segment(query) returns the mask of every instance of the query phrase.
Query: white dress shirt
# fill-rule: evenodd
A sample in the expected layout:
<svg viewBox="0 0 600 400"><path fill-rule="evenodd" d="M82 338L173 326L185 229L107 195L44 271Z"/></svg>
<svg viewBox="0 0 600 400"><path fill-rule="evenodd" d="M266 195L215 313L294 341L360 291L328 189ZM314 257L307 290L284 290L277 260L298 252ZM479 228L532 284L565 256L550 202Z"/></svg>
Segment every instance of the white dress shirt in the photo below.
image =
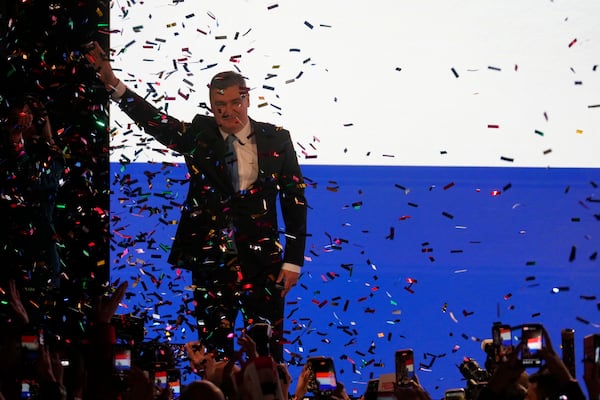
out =
<svg viewBox="0 0 600 400"><path fill-rule="evenodd" d="M239 180L239 186L240 190L247 190L256 180L258 176L258 156L256 142L256 138L252 135L250 122L248 122L242 129L234 135L236 139L233 144L237 159L237 164ZM219 129L225 141L230 134L229 134Z"/></svg>

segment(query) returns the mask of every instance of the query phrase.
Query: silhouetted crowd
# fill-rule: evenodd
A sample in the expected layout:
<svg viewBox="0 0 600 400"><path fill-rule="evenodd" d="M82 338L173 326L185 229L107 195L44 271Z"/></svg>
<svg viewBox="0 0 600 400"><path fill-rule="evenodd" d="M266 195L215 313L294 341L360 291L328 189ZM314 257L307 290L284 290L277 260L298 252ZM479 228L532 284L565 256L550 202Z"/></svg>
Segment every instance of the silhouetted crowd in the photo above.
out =
<svg viewBox="0 0 600 400"><path fill-rule="evenodd" d="M87 309L83 337L75 342L46 330L44 326L31 320L21 298L21 291L12 279L5 289L11 313L2 330L0 353L0 399L133 399L137 400L168 399L305 399L349 399L343 384L337 380L333 360L329 357L308 357L295 385L285 364L276 362L269 354L269 325L262 323L247 327L237 340L237 350L233 358L219 360L199 342L190 342L183 345L172 345L165 343L144 342L138 331L139 327L115 313L126 292L128 284L124 282L98 299ZM585 338L584 378L587 395L569 370L570 360L563 346L563 358L556 353L548 333L541 324L514 326L498 325L493 327L493 338L484 342L482 347L487 355L484 368L468 357L458 368L467 383L465 387L445 390L445 399L486 400L490 399L527 400L555 399L559 400L598 399L600 392L599 360L600 334L590 335ZM370 380L361 398L366 400L389 399L431 400L428 390L420 385L412 349L401 349L395 353L395 371ZM196 375L197 380L185 385L181 383L182 368Z"/></svg>

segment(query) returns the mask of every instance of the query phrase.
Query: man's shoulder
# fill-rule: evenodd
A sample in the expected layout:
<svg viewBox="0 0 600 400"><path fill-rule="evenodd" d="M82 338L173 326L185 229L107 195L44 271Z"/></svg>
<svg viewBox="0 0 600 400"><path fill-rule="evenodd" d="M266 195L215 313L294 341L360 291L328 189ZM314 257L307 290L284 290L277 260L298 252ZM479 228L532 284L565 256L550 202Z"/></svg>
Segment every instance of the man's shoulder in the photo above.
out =
<svg viewBox="0 0 600 400"><path fill-rule="evenodd" d="M289 131L281 126L278 126L268 122L263 122L252 120L251 121L253 127L253 131L257 134L272 135L283 135L281 136L289 135Z"/></svg>
<svg viewBox="0 0 600 400"><path fill-rule="evenodd" d="M217 124L215 119L212 116L200 114L196 114L193 119L192 122L193 125L200 125L212 127L217 128Z"/></svg>

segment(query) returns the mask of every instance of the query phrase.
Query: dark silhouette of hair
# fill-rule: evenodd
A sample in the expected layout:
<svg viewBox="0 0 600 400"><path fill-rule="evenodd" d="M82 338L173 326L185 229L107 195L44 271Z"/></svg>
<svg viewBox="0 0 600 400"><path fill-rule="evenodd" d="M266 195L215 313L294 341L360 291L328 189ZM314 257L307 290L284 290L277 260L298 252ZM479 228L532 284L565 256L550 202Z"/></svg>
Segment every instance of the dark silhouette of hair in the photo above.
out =
<svg viewBox="0 0 600 400"><path fill-rule="evenodd" d="M180 400L225 400L223 392L213 383L207 380L199 380L193 382L187 386L188 387L181 392Z"/></svg>
<svg viewBox="0 0 600 400"><path fill-rule="evenodd" d="M247 92L246 82L245 78L240 74L236 72L232 71L225 71L217 74L213 77L210 83L209 88L218 90L227 88L233 86L238 86Z"/></svg>

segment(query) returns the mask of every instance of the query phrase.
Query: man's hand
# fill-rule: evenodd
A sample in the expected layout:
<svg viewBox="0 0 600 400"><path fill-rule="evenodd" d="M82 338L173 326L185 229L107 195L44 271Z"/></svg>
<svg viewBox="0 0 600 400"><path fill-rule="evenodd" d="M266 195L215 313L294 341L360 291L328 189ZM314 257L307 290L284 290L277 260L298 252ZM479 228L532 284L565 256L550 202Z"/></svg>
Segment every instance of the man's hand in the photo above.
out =
<svg viewBox="0 0 600 400"><path fill-rule="evenodd" d="M542 327L542 333L544 341L544 346L539 352L547 367L551 374L553 374L558 380L561 385L563 385L574 379L560 357L556 352L552 344L550 336L544 327Z"/></svg>
<svg viewBox="0 0 600 400"><path fill-rule="evenodd" d="M96 71L97 77L109 88L115 87L119 81L112 69L109 58L98 42L91 42L86 48L86 52L85 56L89 63L93 66Z"/></svg>
<svg viewBox="0 0 600 400"><path fill-rule="evenodd" d="M209 373L215 368L215 362L214 355L211 353L206 351L206 348L198 341L193 341L185 344L185 349L189 359L191 368L195 371Z"/></svg>
<svg viewBox="0 0 600 400"><path fill-rule="evenodd" d="M36 365L37 372L40 379L45 382L56 383L63 386L63 377L64 371L60 361L60 357L58 353L54 352L50 352L48 348L44 346L40 346L39 352L40 356Z"/></svg>
<svg viewBox="0 0 600 400"><path fill-rule="evenodd" d="M489 380L487 386L490 391L496 395L499 395L503 393L510 387L517 384L521 376L525 370L519 357L521 351L524 343L520 343L507 357L506 360L500 363Z"/></svg>
<svg viewBox="0 0 600 400"><path fill-rule="evenodd" d="M237 342L240 347L240 351L246 354L247 358L250 360L258 357L257 349L256 348L256 344L250 336L246 335L241 335L243 336L239 337Z"/></svg>
<svg viewBox="0 0 600 400"><path fill-rule="evenodd" d="M308 391L309 381L311 376L311 372L307 364L305 364L298 378L295 390L295 399L300 399L304 398L304 396Z"/></svg>
<svg viewBox="0 0 600 400"><path fill-rule="evenodd" d="M297 284L299 277L299 273L282 269L280 272L278 277L275 283L284 286L281 294L282 297L285 297L290 290Z"/></svg>
<svg viewBox="0 0 600 400"><path fill-rule="evenodd" d="M96 305L96 322L103 323L110 323L112 318L114 315L117 308L124 297L126 290L128 286L128 282L124 280L117 288L110 297L106 298L99 298Z"/></svg>

